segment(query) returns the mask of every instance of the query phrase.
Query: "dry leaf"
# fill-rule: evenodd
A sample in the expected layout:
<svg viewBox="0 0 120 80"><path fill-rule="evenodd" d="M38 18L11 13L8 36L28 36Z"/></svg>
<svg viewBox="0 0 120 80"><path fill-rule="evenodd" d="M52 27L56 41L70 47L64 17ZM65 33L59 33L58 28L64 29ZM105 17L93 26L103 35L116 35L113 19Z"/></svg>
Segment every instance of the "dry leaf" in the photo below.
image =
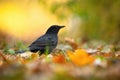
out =
<svg viewBox="0 0 120 80"><path fill-rule="evenodd" d="M65 38L65 40L75 51L78 47L78 45L74 40L74 39L69 38Z"/></svg>
<svg viewBox="0 0 120 80"><path fill-rule="evenodd" d="M65 63L66 61L65 56L62 54L56 54L58 55L54 55L52 59L53 62L58 63Z"/></svg>
<svg viewBox="0 0 120 80"><path fill-rule="evenodd" d="M67 53L70 59L74 64L78 66L82 66L88 64L93 63L94 59L95 59L93 56L89 56L87 52L83 49L79 49L74 52L69 52L71 51L67 52Z"/></svg>

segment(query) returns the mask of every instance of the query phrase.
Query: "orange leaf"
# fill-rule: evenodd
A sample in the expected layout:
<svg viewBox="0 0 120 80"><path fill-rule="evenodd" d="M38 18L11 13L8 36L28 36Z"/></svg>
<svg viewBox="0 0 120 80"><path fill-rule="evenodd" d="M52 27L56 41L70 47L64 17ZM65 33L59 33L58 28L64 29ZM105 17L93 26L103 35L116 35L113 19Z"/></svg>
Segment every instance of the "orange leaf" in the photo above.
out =
<svg viewBox="0 0 120 80"><path fill-rule="evenodd" d="M30 60L22 58L19 58L20 63L23 64L27 64Z"/></svg>
<svg viewBox="0 0 120 80"><path fill-rule="evenodd" d="M67 53L70 59L74 64L78 66L82 66L88 64L89 64L94 61L94 57L88 55L88 53L83 49L78 49L74 52L70 52L70 51Z"/></svg>
<svg viewBox="0 0 120 80"><path fill-rule="evenodd" d="M53 56L52 61L56 63L65 63L66 62L65 58L63 54L60 54Z"/></svg>

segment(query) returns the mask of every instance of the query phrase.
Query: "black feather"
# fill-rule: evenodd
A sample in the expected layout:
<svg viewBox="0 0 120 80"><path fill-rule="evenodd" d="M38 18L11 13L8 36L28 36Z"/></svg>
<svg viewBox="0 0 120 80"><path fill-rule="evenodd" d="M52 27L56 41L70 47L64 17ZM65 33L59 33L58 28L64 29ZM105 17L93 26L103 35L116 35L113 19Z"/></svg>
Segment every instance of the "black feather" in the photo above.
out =
<svg viewBox="0 0 120 80"><path fill-rule="evenodd" d="M57 35L60 29L64 27L65 26L52 25L54 26L52 26L47 30L45 34L40 37L36 40L29 46L29 50L32 52L36 52L40 51L41 53L45 53L46 50L46 48L49 54L54 48L56 48L58 41L58 36Z"/></svg>

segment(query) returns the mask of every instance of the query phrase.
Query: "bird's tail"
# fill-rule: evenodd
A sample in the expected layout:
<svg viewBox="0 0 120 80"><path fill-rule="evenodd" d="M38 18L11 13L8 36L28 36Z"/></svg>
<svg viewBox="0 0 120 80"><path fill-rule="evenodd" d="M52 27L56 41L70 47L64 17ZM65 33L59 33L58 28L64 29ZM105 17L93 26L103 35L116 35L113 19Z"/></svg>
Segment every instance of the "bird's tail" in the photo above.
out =
<svg viewBox="0 0 120 80"><path fill-rule="evenodd" d="M21 54L27 51L28 50L19 50L14 52L17 54Z"/></svg>
<svg viewBox="0 0 120 80"><path fill-rule="evenodd" d="M25 52L30 51L29 48L27 48L23 50L18 50L14 52L17 54L21 54Z"/></svg>

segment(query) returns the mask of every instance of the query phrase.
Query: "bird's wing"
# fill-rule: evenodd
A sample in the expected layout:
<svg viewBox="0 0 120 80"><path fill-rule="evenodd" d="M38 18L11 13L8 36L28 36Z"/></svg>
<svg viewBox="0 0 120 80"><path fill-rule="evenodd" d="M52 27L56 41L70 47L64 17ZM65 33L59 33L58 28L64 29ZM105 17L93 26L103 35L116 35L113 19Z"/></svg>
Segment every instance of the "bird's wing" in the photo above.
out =
<svg viewBox="0 0 120 80"><path fill-rule="evenodd" d="M53 36L44 36L46 35L42 36L32 43L29 47L33 47L31 46L37 47L41 47L50 46L54 46L58 43L55 41L56 40L51 37Z"/></svg>

